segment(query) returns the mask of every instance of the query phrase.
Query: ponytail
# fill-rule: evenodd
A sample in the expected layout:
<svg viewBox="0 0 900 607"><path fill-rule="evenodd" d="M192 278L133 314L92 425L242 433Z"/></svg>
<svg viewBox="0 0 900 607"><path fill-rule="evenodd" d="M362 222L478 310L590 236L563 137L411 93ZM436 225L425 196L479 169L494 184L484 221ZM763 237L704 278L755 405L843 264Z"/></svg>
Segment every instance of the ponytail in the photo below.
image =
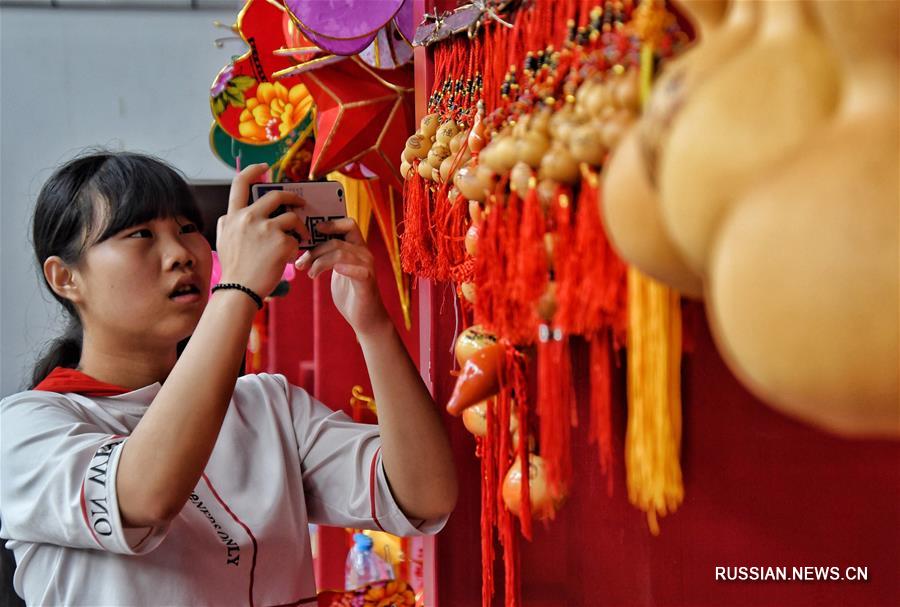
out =
<svg viewBox="0 0 900 607"><path fill-rule="evenodd" d="M73 315L69 325L63 335L51 341L44 353L35 364L32 374L30 389L33 389L57 367L76 368L80 360L82 351L83 333L81 325L77 315Z"/></svg>

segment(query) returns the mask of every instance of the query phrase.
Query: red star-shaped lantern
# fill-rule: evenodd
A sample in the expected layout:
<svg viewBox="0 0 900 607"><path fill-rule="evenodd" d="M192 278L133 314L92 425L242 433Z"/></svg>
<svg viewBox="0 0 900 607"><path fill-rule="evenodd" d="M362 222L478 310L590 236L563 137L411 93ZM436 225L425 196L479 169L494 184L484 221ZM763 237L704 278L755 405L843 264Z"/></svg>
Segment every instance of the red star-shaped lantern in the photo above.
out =
<svg viewBox="0 0 900 607"><path fill-rule="evenodd" d="M402 182L399 172L399 161L407 135L414 131L413 72L409 66L388 71L377 70L366 65L355 56L345 60L305 73L300 76L313 98L317 108L317 134L310 175L313 180L353 162L360 163L386 183L402 191Z"/></svg>

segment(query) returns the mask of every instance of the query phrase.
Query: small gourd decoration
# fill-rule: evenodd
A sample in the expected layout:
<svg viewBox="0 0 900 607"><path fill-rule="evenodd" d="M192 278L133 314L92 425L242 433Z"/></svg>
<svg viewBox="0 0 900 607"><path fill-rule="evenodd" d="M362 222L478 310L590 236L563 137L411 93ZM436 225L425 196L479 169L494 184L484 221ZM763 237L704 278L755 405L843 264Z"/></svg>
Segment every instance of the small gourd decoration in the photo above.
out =
<svg viewBox="0 0 900 607"><path fill-rule="evenodd" d="M422 118L418 131L407 139L401 159L400 170L403 179L408 179L412 174L411 170L415 160L420 160L417 170L419 175L425 179L433 180L440 167L443 158L439 154L444 152L446 147L437 149L434 154L431 153L434 146L435 135L438 128L438 114L428 114Z"/></svg>
<svg viewBox="0 0 900 607"><path fill-rule="evenodd" d="M554 497L551 493L547 478L546 467L543 458L535 454L529 454L528 458L529 476L529 493L532 516L539 520L552 519L564 500L564 495ZM517 458L511 466L504 479L501 492L506 507L514 514L518 515L521 507L522 479L521 461Z"/></svg>

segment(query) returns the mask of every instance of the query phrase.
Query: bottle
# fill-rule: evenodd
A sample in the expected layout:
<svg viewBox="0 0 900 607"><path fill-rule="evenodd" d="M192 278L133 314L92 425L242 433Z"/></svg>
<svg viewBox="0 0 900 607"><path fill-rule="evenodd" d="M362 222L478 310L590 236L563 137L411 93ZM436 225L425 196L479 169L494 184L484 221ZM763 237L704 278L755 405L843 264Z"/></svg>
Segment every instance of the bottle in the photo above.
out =
<svg viewBox="0 0 900 607"><path fill-rule="evenodd" d="M353 537L354 543L347 555L345 571L345 590L354 590L371 582L394 578L392 567L372 551L373 541L369 536L361 533L355 533Z"/></svg>

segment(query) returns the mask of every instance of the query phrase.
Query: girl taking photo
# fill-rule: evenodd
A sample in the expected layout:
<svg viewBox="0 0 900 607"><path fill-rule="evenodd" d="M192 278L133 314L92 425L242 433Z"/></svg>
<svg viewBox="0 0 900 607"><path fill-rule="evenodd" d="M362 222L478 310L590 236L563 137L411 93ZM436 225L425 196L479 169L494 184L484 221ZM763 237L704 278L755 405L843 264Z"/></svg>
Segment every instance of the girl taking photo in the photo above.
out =
<svg viewBox="0 0 900 607"><path fill-rule="evenodd" d="M375 281L373 260L352 218L320 226L321 232L345 235L302 255L294 264L313 278L331 269L333 302L355 332L363 352L379 410L379 426L358 424L321 404L279 375L238 375L255 311L298 253L291 231L305 229L294 212L268 217L279 205L302 206L305 202L288 192L269 192L248 208L249 185L263 177L266 165L248 166L233 179L227 213L218 221L217 242L223 285L210 296L211 248L201 232L201 216L183 177L158 159L131 153L98 153L74 159L56 171L40 191L33 220L33 243L46 286L71 318L70 328L35 369L32 389L0 400L0 534L16 558L15 589L30 604L75 605L314 605L316 591L307 523L385 530L402 536L438 532L455 504L457 486L448 441L436 408L383 307ZM191 337L180 356L176 349Z"/></svg>

